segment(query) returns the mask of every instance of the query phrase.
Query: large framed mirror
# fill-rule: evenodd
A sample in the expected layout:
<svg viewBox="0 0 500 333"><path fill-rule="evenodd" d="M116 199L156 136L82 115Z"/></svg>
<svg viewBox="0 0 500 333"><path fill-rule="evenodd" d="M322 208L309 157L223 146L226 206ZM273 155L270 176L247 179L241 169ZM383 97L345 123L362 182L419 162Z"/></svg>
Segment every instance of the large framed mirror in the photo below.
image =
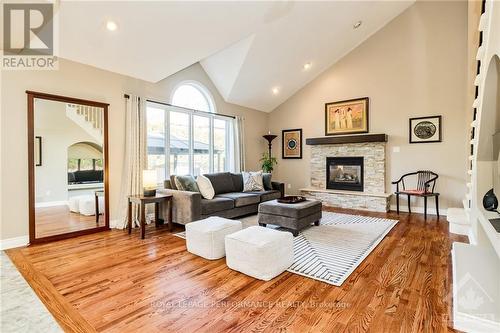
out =
<svg viewBox="0 0 500 333"><path fill-rule="evenodd" d="M109 197L108 146L108 104L104 103L37 92L27 91L28 115L29 209L29 231L30 243L52 241L100 231L109 230Z"/></svg>

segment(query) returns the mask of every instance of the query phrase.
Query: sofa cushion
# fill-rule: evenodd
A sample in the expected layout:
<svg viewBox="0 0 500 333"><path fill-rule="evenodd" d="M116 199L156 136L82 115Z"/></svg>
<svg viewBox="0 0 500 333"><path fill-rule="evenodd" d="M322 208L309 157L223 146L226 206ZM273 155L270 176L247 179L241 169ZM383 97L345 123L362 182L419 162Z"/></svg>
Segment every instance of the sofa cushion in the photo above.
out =
<svg viewBox="0 0 500 333"><path fill-rule="evenodd" d="M185 175L181 176L176 176L175 179L175 184L178 190L184 191L195 192L199 192L199 189L197 184L196 181L192 175Z"/></svg>
<svg viewBox="0 0 500 333"><path fill-rule="evenodd" d="M233 179L230 172L223 172L221 173L204 174L204 176L208 178L212 184L213 187L216 195L219 194L233 192L235 191L234 186Z"/></svg>
<svg viewBox="0 0 500 333"><path fill-rule="evenodd" d="M207 215L221 211L232 209L234 208L234 202L232 199L217 196L212 199L208 200L209 199L201 199L201 211L202 215Z"/></svg>
<svg viewBox="0 0 500 333"><path fill-rule="evenodd" d="M264 202L280 198L282 196L281 195L280 191L274 190L268 190L270 191L246 192L244 193L250 193L255 194L260 196L260 202Z"/></svg>
<svg viewBox="0 0 500 333"><path fill-rule="evenodd" d="M231 173L231 174L233 181L234 188L234 192L243 192L243 177L241 173L235 174L236 173Z"/></svg>
<svg viewBox="0 0 500 333"><path fill-rule="evenodd" d="M272 190L272 174L270 173L263 173L263 182L264 190L267 191Z"/></svg>
<svg viewBox="0 0 500 333"><path fill-rule="evenodd" d="M230 192L232 193L227 193L221 194L215 197L221 197L228 198L234 200L234 203L235 207L240 207L255 204L260 202L260 195L256 194L239 192Z"/></svg>

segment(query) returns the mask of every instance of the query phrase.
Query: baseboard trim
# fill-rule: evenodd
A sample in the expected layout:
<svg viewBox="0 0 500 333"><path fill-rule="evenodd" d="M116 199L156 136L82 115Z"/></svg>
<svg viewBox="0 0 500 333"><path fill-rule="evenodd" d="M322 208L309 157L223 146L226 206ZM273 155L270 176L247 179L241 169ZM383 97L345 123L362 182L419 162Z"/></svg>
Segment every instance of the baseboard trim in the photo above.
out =
<svg viewBox="0 0 500 333"><path fill-rule="evenodd" d="M424 207L417 206L413 207L412 205L411 209L413 213L419 213L423 214L424 212ZM427 211L428 215L436 215L436 209L434 208L428 207ZM405 205L400 205L400 212L408 212L408 207ZM440 212L440 216L446 216L447 214L447 209L440 209L439 212ZM391 205L390 207L391 211L397 211L397 206L395 205Z"/></svg>
<svg viewBox="0 0 500 333"><path fill-rule="evenodd" d="M6 239L0 240L0 250L5 250L24 246L28 245L29 241L29 236L27 235L23 236Z"/></svg>
<svg viewBox="0 0 500 333"><path fill-rule="evenodd" d="M123 226L123 223L121 219L113 219L111 220L110 221L110 228L115 229L125 229L125 226Z"/></svg>
<svg viewBox="0 0 500 333"><path fill-rule="evenodd" d="M68 201L54 201L50 202L44 202L36 203L35 206L37 208L49 207L58 206L63 206L68 204Z"/></svg>

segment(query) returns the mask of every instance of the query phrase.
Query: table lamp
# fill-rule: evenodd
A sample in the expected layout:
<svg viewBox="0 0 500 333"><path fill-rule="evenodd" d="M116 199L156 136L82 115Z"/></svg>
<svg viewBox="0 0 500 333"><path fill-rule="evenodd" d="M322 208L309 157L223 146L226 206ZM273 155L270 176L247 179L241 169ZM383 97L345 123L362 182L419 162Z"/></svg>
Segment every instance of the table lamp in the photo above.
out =
<svg viewBox="0 0 500 333"><path fill-rule="evenodd" d="M145 197L151 197L156 195L157 180L156 179L156 170L143 170L143 187L144 191L143 193Z"/></svg>

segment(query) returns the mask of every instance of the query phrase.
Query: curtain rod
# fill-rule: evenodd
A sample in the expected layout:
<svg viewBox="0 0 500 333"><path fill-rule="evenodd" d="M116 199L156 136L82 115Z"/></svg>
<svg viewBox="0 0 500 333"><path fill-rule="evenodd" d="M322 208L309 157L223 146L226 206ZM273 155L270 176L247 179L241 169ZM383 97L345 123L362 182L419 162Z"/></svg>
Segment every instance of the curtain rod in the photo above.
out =
<svg viewBox="0 0 500 333"><path fill-rule="evenodd" d="M204 111L193 109L188 108L174 105L168 103L160 102L149 99L147 99L147 102L150 102L162 105L174 107L183 109L193 111L197 113L202 113L214 115L231 118L233 119L237 118L234 116L217 113L215 113Z"/></svg>
<svg viewBox="0 0 500 333"><path fill-rule="evenodd" d="M197 113L203 113L220 116L223 117L227 117L232 119L236 119L236 117L234 116L217 113L215 113L204 111L187 108L179 106L177 106L167 103L156 101L149 99L148 99L145 101L162 105L174 107L188 110L193 111ZM130 97L130 95L126 94L124 94L124 98L129 99Z"/></svg>

